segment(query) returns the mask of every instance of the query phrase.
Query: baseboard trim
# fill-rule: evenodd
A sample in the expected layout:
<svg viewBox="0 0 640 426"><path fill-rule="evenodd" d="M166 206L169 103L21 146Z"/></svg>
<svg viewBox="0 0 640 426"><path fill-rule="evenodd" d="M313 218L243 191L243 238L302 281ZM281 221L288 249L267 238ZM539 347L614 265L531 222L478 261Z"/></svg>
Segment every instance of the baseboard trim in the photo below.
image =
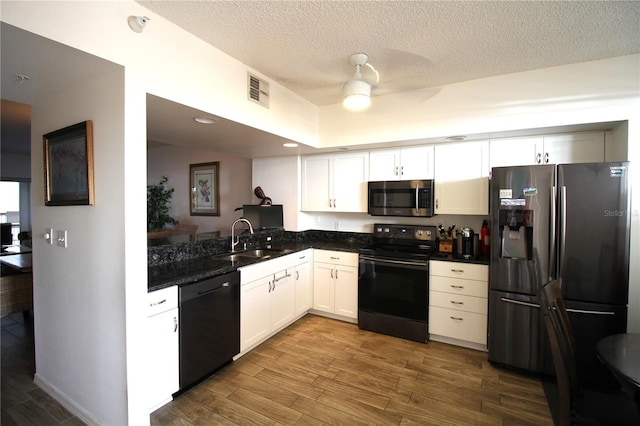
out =
<svg viewBox="0 0 640 426"><path fill-rule="evenodd" d="M34 383L42 389L72 414L85 423L91 426L98 426L101 424L95 419L84 409L80 406L72 399L37 373L34 376Z"/></svg>

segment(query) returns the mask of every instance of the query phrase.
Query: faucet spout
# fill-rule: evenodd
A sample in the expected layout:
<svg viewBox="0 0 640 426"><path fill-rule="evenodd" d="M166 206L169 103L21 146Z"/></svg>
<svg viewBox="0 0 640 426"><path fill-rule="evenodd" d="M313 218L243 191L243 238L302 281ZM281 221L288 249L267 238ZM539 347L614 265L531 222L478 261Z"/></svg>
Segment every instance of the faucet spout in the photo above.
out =
<svg viewBox="0 0 640 426"><path fill-rule="evenodd" d="M242 222L246 223L249 227L250 233L254 234L253 228L249 220L248 220L244 218L240 218L236 220L232 223L231 230L231 251L234 251L237 244L239 244L239 235L235 237L235 227L237 223Z"/></svg>

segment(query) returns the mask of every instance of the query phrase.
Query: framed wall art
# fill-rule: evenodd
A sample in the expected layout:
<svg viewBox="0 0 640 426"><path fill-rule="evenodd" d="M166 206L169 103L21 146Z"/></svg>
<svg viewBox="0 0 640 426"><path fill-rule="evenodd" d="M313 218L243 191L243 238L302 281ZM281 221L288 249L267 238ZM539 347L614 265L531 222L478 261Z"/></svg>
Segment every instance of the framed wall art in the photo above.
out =
<svg viewBox="0 0 640 426"><path fill-rule="evenodd" d="M43 135L45 179L45 205L50 206L85 205L94 205L92 121L86 121Z"/></svg>
<svg viewBox="0 0 640 426"><path fill-rule="evenodd" d="M219 162L190 164L190 189L191 201L190 214L193 216L220 216L219 199Z"/></svg>

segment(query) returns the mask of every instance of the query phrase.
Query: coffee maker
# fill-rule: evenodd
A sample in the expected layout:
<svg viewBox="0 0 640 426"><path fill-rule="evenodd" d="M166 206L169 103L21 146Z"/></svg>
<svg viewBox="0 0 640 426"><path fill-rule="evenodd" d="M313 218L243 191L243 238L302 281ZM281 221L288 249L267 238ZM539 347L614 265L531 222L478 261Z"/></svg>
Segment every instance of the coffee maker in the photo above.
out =
<svg viewBox="0 0 640 426"><path fill-rule="evenodd" d="M457 254L465 259L471 259L476 257L478 246L477 240L478 240L477 236L471 228L466 227L457 233Z"/></svg>

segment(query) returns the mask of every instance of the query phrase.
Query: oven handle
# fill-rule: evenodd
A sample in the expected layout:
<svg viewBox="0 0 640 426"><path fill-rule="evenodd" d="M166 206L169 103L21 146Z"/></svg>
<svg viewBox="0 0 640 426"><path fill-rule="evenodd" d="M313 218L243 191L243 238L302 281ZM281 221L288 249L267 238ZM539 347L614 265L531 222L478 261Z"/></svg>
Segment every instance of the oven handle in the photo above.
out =
<svg viewBox="0 0 640 426"><path fill-rule="evenodd" d="M358 256L362 260L369 261L377 263L383 263L401 265L419 266L428 267L428 261L417 261L397 260L385 259L363 255Z"/></svg>

